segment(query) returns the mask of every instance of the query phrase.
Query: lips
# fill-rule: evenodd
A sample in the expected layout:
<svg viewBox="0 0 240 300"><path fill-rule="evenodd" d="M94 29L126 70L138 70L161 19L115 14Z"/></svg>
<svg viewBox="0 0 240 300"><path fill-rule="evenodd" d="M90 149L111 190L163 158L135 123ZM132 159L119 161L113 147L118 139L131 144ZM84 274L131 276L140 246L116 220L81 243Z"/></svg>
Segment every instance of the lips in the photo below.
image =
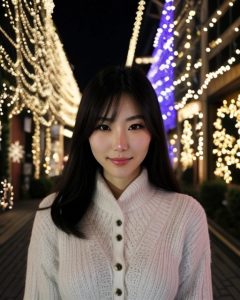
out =
<svg viewBox="0 0 240 300"><path fill-rule="evenodd" d="M128 163L132 158L132 157L130 158L109 158L109 159L113 164L118 165L124 165Z"/></svg>

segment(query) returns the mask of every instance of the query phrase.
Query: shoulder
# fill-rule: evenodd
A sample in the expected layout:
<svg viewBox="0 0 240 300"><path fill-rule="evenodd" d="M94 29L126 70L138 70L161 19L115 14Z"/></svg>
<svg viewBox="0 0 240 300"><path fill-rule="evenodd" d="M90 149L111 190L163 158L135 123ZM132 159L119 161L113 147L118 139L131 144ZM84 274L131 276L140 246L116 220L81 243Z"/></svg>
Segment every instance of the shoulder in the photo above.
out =
<svg viewBox="0 0 240 300"><path fill-rule="evenodd" d="M53 203L55 199L57 194L55 193L53 193L49 195L42 200L39 205L39 208L42 209L49 207L51 207L51 206Z"/></svg>
<svg viewBox="0 0 240 300"><path fill-rule="evenodd" d="M192 216L193 220L195 219L197 222L197 220L200 222L206 222L206 214L204 209L200 203L200 202L193 198L193 197L187 195L183 195L183 193L181 196L183 200L181 200L186 202L187 212L190 215L188 216Z"/></svg>
<svg viewBox="0 0 240 300"><path fill-rule="evenodd" d="M201 214L205 214L205 212L201 204L197 200L190 196L185 194L175 193L174 193L176 200L181 204L186 207L186 209L190 212L196 214L194 213Z"/></svg>
<svg viewBox="0 0 240 300"><path fill-rule="evenodd" d="M40 248L41 250L42 256L43 252L47 254L49 249L56 250L56 246L58 237L58 232L59 230L54 223L52 219L51 212L51 206L56 196L56 194L51 194L42 200L36 213L32 229L31 240L30 244L33 250L37 252L38 250L35 248Z"/></svg>
<svg viewBox="0 0 240 300"><path fill-rule="evenodd" d="M182 216L182 220L184 220L185 226L184 224L189 239L192 241L196 241L196 245L198 245L197 241L201 241L205 246L205 243L208 239L208 228L207 217L204 209L200 203L195 199L190 196L182 194L176 194L179 196L177 197L178 201L176 202L182 203L181 206L183 209L183 213L179 215Z"/></svg>
<svg viewBox="0 0 240 300"><path fill-rule="evenodd" d="M189 222L203 224L201 223L206 223L206 214L204 209L201 204L197 200L190 196L185 194L176 193L176 198L179 206L180 206L184 209L186 216L189 220Z"/></svg>
<svg viewBox="0 0 240 300"><path fill-rule="evenodd" d="M53 222L51 215L51 207L53 203L55 198L56 198L56 194L55 193L49 195L40 202L38 210L37 210L34 222L34 229L37 230L41 231L50 232L56 229L56 227L54 223Z"/></svg>
<svg viewBox="0 0 240 300"><path fill-rule="evenodd" d="M169 191L161 189L158 189L157 192L157 196L162 199L168 201L172 202L173 204L177 206L181 206L186 207L190 209L195 209L201 211L203 211L203 207L201 205L197 200L190 196L185 194L174 192Z"/></svg>
<svg viewBox="0 0 240 300"><path fill-rule="evenodd" d="M158 190L157 192L157 196L158 200L161 200L158 202L164 202L169 208L169 214L173 216L174 219L178 218L182 218L186 221L196 220L194 221L205 222L206 220L206 215L204 210L202 206L197 200L192 197L188 195L164 190Z"/></svg>

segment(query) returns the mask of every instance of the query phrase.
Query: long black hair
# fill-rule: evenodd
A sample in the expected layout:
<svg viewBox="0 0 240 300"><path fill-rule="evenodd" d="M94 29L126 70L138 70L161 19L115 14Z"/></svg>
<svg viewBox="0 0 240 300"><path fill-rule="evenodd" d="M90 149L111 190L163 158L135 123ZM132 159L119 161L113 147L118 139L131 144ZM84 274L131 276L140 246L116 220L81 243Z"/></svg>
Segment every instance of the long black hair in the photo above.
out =
<svg viewBox="0 0 240 300"><path fill-rule="evenodd" d="M70 151L68 160L62 174L55 200L51 207L51 214L53 221L61 230L79 237L83 238L84 234L81 230L81 221L92 202L96 184L96 174L100 167L93 155L90 148L89 138L94 130L100 115L110 109L112 105L116 106L118 101L123 93L131 96L136 102L143 114L146 126L151 134L151 140L148 152L142 164L147 170L150 183L156 187L171 191L179 192L179 187L172 170L168 154L168 150L162 117L157 97L151 84L143 72L139 69L135 67L123 67L115 66L106 68L97 74L90 82L84 90L78 112L72 138Z"/></svg>

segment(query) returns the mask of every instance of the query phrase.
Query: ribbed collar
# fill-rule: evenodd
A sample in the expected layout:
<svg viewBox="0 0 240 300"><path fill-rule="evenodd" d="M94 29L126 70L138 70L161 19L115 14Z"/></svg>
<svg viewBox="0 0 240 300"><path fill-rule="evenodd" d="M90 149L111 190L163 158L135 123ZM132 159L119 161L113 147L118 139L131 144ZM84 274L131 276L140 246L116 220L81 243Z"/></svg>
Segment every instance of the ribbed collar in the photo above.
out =
<svg viewBox="0 0 240 300"><path fill-rule="evenodd" d="M118 213L120 208L122 212L130 211L138 208L148 202L149 198L151 198L155 190L149 182L148 177L147 169L143 169L139 176L132 182L130 184L124 191L118 199L115 198L108 186L106 182L100 173L97 176L97 183L96 190L94 198L94 203L99 207L112 213Z"/></svg>

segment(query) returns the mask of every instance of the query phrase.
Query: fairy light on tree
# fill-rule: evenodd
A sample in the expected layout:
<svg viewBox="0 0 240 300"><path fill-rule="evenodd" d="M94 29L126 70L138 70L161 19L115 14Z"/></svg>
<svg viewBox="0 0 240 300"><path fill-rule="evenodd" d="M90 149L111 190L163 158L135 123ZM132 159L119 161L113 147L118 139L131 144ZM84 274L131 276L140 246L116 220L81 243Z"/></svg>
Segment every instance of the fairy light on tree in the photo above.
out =
<svg viewBox="0 0 240 300"><path fill-rule="evenodd" d="M12 209L13 207L13 202L14 196L13 187L5 178L2 182L1 180L0 193L0 209L4 211L8 209Z"/></svg>
<svg viewBox="0 0 240 300"><path fill-rule="evenodd" d="M181 154L180 160L182 164L183 168L183 170L185 170L193 165L193 161L196 159L193 146L194 145L193 134L192 126L188 119L183 122L183 132L181 138L182 149Z"/></svg>
<svg viewBox="0 0 240 300"><path fill-rule="evenodd" d="M178 140L178 135L176 134L174 134L170 137L169 142L169 155L173 165L175 167L178 161L178 150L177 146Z"/></svg>
<svg viewBox="0 0 240 300"><path fill-rule="evenodd" d="M197 124L196 125L195 130L196 134L195 135L197 139L197 148L195 153L196 157L196 158L200 158L198 159L203 160L203 146L204 142L203 133L203 120L202 122L203 117L203 113L201 112L199 112L198 115L198 119L199 119Z"/></svg>
<svg viewBox="0 0 240 300"><path fill-rule="evenodd" d="M213 154L217 155L216 166L214 173L217 176L221 177L228 183L232 182L233 178L231 168L234 168L240 170L240 96L239 94L237 100L233 99L229 103L225 100L223 101L223 105L218 109L217 114L217 118L214 123L215 131L213 135L213 142L215 147L213 150ZM227 133L226 127L224 129L223 123L226 118L235 120L235 127L238 133L235 135Z"/></svg>

